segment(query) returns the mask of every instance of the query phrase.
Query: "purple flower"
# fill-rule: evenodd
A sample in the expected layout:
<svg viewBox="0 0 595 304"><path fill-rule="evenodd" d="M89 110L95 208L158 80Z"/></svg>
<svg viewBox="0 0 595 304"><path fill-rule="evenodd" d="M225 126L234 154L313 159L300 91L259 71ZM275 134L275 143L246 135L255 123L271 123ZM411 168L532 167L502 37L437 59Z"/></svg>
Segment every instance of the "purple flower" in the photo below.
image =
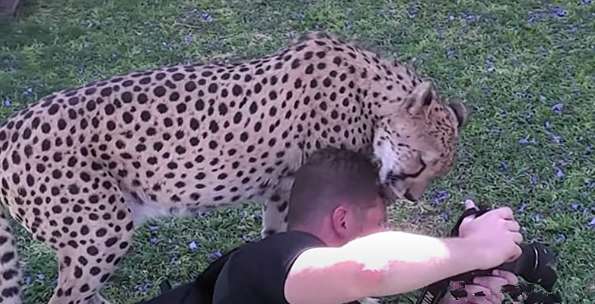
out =
<svg viewBox="0 0 595 304"><path fill-rule="evenodd" d="M21 94L24 96L29 97L33 96L33 90L32 88L28 88Z"/></svg>
<svg viewBox="0 0 595 304"><path fill-rule="evenodd" d="M556 104L551 108L553 112L557 114L561 114L563 110L564 106L562 103L558 103Z"/></svg>
<svg viewBox="0 0 595 304"><path fill-rule="evenodd" d="M560 233L555 236L555 240L557 243L561 243L565 241L568 238L565 235L565 234Z"/></svg>
<svg viewBox="0 0 595 304"><path fill-rule="evenodd" d="M440 216L444 221L448 221L449 219L449 214L446 212L442 212L441 211Z"/></svg>
<svg viewBox="0 0 595 304"><path fill-rule="evenodd" d="M448 191L447 191L444 190L436 192L436 193L433 198L433 201L436 203L440 204L444 202L449 198L449 194Z"/></svg>
<svg viewBox="0 0 595 304"><path fill-rule="evenodd" d="M595 229L595 217L593 217L588 225L589 225L590 228Z"/></svg>
<svg viewBox="0 0 595 304"><path fill-rule="evenodd" d="M495 71L495 65L492 59L486 59L484 65L487 72L491 72Z"/></svg>
<svg viewBox="0 0 595 304"><path fill-rule="evenodd" d="M208 258L209 262L212 262L217 259L221 257L222 255L222 253L218 250L217 250L208 254Z"/></svg>
<svg viewBox="0 0 595 304"><path fill-rule="evenodd" d="M523 99L529 99L529 100L533 99L533 95L529 93L525 92L517 92L513 94L518 98Z"/></svg>
<svg viewBox="0 0 595 304"><path fill-rule="evenodd" d="M497 136L501 134L502 133L502 129L500 128L495 127L491 127L489 130L489 131L491 135L495 135Z"/></svg>
<svg viewBox="0 0 595 304"><path fill-rule="evenodd" d="M500 161L499 168L499 170L503 172L507 172L509 168L507 161Z"/></svg>
<svg viewBox="0 0 595 304"><path fill-rule="evenodd" d="M479 20L480 18L479 16L471 14L463 13L465 20L467 20L469 22L473 22Z"/></svg>
<svg viewBox="0 0 595 304"><path fill-rule="evenodd" d="M447 48L446 52L447 54L447 58L451 59L456 58L456 50L452 48Z"/></svg>
<svg viewBox="0 0 595 304"><path fill-rule="evenodd" d="M539 21L540 17L538 14L531 12L530 11L528 18L528 23L533 23L537 21Z"/></svg>
<svg viewBox="0 0 595 304"><path fill-rule="evenodd" d="M190 34L183 36L183 41L186 45L190 45L191 44L193 40L193 36Z"/></svg>
<svg viewBox="0 0 595 304"><path fill-rule="evenodd" d="M151 245L157 245L155 244L159 243L159 239L155 237L151 237L149 240L149 241Z"/></svg>
<svg viewBox="0 0 595 304"><path fill-rule="evenodd" d="M197 244L194 240L192 241L188 244L188 248L192 251L196 251L198 249L198 245Z"/></svg>
<svg viewBox="0 0 595 304"><path fill-rule="evenodd" d="M517 209L517 212L521 213L525 211L528 206L526 203L522 203Z"/></svg>
<svg viewBox="0 0 595 304"><path fill-rule="evenodd" d="M560 178L560 179L564 177L565 175L562 169L561 168L556 166L555 168L554 166L555 171L556 171L555 173L556 177Z"/></svg>
<svg viewBox="0 0 595 304"><path fill-rule="evenodd" d="M534 187L538 182L538 177L535 175L531 175L530 178L530 182Z"/></svg>
<svg viewBox="0 0 595 304"><path fill-rule="evenodd" d="M526 136L526 137L519 140L518 143L522 145L536 144L536 141L533 139L529 140L529 135Z"/></svg>
<svg viewBox="0 0 595 304"><path fill-rule="evenodd" d="M244 242L251 242L255 241L259 239L258 235L256 236L242 235L241 238ZM260 222L260 219L259 220Z"/></svg>
<svg viewBox="0 0 595 304"><path fill-rule="evenodd" d="M202 21L207 22L212 22L213 20L212 16L207 12L203 12L202 11L201 16Z"/></svg>
<svg viewBox="0 0 595 304"><path fill-rule="evenodd" d="M544 123L545 133L547 133L550 137L552 142L556 144L560 144L565 141L564 140L561 136L556 134L553 132L551 132L552 128L552 125L549 120L548 122L547 119Z"/></svg>
<svg viewBox="0 0 595 304"><path fill-rule="evenodd" d="M537 213L536 213L534 214L533 215L533 220L536 222L541 222L543 220L543 216L541 214Z"/></svg>
<svg viewBox="0 0 595 304"><path fill-rule="evenodd" d="M12 105L12 100L10 98L6 97L3 101L2 103L4 107L11 107Z"/></svg>
<svg viewBox="0 0 595 304"><path fill-rule="evenodd" d="M419 10L418 4L416 3L412 3L407 9L407 11L409 18L414 18L416 17Z"/></svg>
<svg viewBox="0 0 595 304"><path fill-rule="evenodd" d="M135 288L136 291L140 292L145 293L150 289L151 289L152 285L150 282L144 282L146 283L136 285Z"/></svg>
<svg viewBox="0 0 595 304"><path fill-rule="evenodd" d="M592 3L592 0L582 0L581 2L583 3L581 4L588 5Z"/></svg>
<svg viewBox="0 0 595 304"><path fill-rule="evenodd" d="M154 232L158 230L159 230L159 226L155 225L149 225L148 227L149 231Z"/></svg>
<svg viewBox="0 0 595 304"><path fill-rule="evenodd" d="M560 7L554 7L552 11L552 13L559 17L565 17L567 15L567 11Z"/></svg>
<svg viewBox="0 0 595 304"><path fill-rule="evenodd" d="M40 282L44 282L45 280L45 274L41 273L37 273L36 276L36 277L35 281Z"/></svg>
<svg viewBox="0 0 595 304"><path fill-rule="evenodd" d="M556 144L560 144L565 141L564 140L561 136L556 134L557 133L551 132L546 129L545 132L547 134L550 136L552 142Z"/></svg>
<svg viewBox="0 0 595 304"><path fill-rule="evenodd" d="M571 204L571 208L576 211L577 209L578 211L581 207L582 206L578 203L575 202Z"/></svg>

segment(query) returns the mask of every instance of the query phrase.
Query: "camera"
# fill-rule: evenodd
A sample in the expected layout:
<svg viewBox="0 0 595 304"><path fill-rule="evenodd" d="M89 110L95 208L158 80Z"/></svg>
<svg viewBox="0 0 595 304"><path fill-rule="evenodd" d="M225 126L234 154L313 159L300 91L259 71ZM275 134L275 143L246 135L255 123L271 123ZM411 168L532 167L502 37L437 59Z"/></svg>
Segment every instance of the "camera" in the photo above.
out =
<svg viewBox="0 0 595 304"><path fill-rule="evenodd" d="M484 275L489 275L493 269L505 270L520 276L528 282L538 284L548 291L551 291L557 279L557 275L549 265L554 261L555 257L554 253L542 243L524 243L519 245L521 247L522 253L519 258L512 262L506 263L492 269L486 270L479 270L461 274L451 278L451 280L468 282L471 283L474 277ZM451 232L451 236L458 236L459 227L463 219L470 215L474 215L478 217L489 211L488 209L468 209L469 212L463 214Z"/></svg>
<svg viewBox="0 0 595 304"><path fill-rule="evenodd" d="M557 279L557 274L550 265L555 259L555 254L544 244L535 242L519 244L523 253L515 260L487 270L476 270L460 274L440 281L427 286L416 304L433 304L438 303L445 293L449 286L451 281L459 281L464 283L471 284L474 278L480 276L491 276L494 269L503 270L513 273L521 277L529 283L538 284L547 291L551 292ZM560 296L556 293L545 294L534 291L533 286L521 284L519 289L512 286L506 286L505 291L515 298L526 295L525 303L542 303L546 304L561 303ZM458 236L459 228L464 218L473 215L478 217L491 210L487 209L469 208L463 213L449 234L454 237ZM455 290L451 292L454 297L459 298L467 296L466 292L463 290Z"/></svg>

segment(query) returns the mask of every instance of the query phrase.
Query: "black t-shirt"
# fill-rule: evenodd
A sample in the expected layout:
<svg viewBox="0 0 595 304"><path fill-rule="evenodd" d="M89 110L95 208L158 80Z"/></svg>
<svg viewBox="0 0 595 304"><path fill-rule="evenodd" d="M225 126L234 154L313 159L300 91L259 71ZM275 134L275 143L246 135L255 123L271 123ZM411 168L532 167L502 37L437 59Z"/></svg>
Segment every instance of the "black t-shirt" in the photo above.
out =
<svg viewBox="0 0 595 304"><path fill-rule="evenodd" d="M230 256L217 279L213 297L213 304L287 304L284 294L284 287L287 275L297 256L309 248L326 246L322 241L312 234L298 231L289 231L272 235L257 242L246 244Z"/></svg>

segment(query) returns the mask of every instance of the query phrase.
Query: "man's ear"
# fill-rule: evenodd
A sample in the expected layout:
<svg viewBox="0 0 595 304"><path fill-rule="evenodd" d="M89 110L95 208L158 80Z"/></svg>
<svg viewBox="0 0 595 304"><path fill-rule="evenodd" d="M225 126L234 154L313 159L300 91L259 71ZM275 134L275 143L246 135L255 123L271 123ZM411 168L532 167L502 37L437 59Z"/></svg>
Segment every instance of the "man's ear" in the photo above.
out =
<svg viewBox="0 0 595 304"><path fill-rule="evenodd" d="M339 205L338 207L334 209L331 217L332 225L334 231L340 238L344 238L348 237L348 209L343 206Z"/></svg>
<svg viewBox="0 0 595 304"><path fill-rule="evenodd" d="M425 81L420 83L407 98L406 107L407 111L412 114L421 114L431 103L433 98L432 89L433 87L431 82Z"/></svg>

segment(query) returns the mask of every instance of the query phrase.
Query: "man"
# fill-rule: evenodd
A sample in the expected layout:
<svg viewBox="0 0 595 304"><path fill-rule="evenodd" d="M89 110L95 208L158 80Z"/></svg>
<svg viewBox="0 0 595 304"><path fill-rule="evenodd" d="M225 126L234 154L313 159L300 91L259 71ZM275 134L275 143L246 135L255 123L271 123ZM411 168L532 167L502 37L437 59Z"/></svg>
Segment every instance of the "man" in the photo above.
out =
<svg viewBox="0 0 595 304"><path fill-rule="evenodd" d="M214 267L215 271L208 271L212 284L205 284L209 276L202 275L203 283L192 285L208 294L205 301L215 304L245 303L278 304L350 303L366 297L377 297L410 292L445 278L476 269L488 269L517 258L521 253L522 236L509 208L496 209L476 219L468 218L460 225L460 238L437 238L409 233L385 230L386 208L374 166L362 155L345 150L328 148L315 153L296 173L289 204L288 231L240 247ZM515 275L495 272L493 277L478 278L475 285L467 285L466 289L471 296L460 301L446 296L441 303L499 303L503 300L499 288L504 285L517 283ZM169 298L169 303L179 303L171 299L183 289L160 296ZM481 290L486 296L472 296ZM474 207L470 201L466 207ZM162 303L155 300L149 304Z"/></svg>

